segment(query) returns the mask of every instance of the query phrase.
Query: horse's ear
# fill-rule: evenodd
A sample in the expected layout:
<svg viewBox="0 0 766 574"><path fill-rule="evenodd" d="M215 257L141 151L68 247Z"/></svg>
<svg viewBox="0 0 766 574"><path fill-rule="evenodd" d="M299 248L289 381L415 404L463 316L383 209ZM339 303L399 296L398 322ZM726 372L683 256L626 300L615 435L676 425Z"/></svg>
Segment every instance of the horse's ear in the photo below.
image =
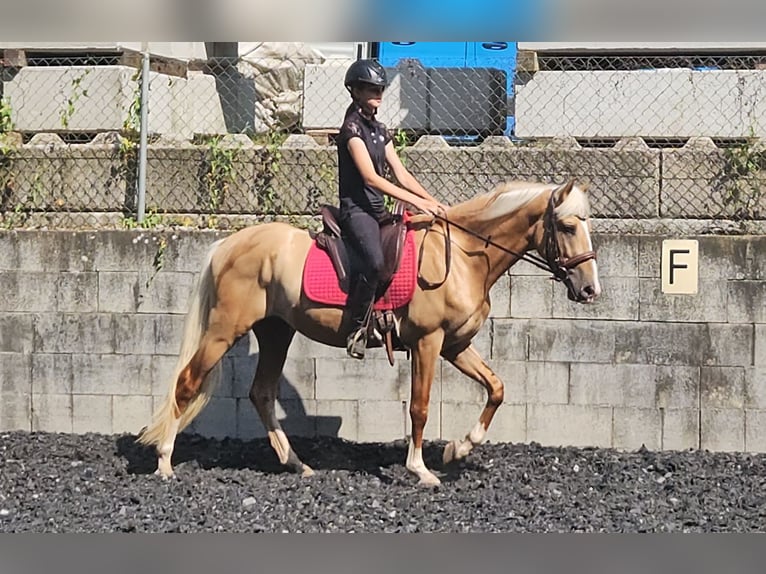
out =
<svg viewBox="0 0 766 574"><path fill-rule="evenodd" d="M554 205L559 206L567 198L569 194L572 190L574 186L575 181L572 177L565 183L558 187L554 191Z"/></svg>

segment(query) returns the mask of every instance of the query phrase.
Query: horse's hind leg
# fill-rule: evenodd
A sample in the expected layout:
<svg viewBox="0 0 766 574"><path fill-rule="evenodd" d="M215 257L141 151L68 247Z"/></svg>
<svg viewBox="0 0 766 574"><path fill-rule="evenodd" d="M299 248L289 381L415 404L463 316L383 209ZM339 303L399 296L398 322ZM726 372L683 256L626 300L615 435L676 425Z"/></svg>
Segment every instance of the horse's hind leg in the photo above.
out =
<svg viewBox="0 0 766 574"><path fill-rule="evenodd" d="M447 350L441 354L464 374L483 385L487 391L487 402L479 418L478 422L463 440L456 440L448 443L444 450L443 459L445 464L464 458L472 449L483 441L492 419L494 415L504 398L504 387L503 383L484 361L473 346L469 346L458 352Z"/></svg>
<svg viewBox="0 0 766 574"><path fill-rule="evenodd" d="M176 437L181 425L185 426L204 406L218 381L219 361L240 335L227 328L225 333L220 328L208 330L202 338L198 349L189 362L178 375L175 388L175 403L173 411L168 418L168 422L162 440L157 444L158 468L156 473L167 478L173 475L171 460ZM217 380L207 382L213 384L200 401L200 390L208 375ZM210 373L215 369L216 373Z"/></svg>
<svg viewBox="0 0 766 574"><path fill-rule="evenodd" d="M290 343L296 331L279 317L268 317L252 326L259 343L259 354L256 372L249 396L267 432L271 445L282 464L306 477L313 475L313 470L301 461L292 449L277 417L275 407L280 379Z"/></svg>

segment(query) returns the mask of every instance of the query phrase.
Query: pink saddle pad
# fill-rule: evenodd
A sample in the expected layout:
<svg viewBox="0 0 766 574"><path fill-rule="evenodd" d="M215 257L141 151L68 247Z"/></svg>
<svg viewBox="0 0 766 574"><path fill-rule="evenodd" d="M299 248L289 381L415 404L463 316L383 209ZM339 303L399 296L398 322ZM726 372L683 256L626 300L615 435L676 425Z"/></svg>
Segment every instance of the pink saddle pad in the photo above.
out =
<svg viewBox="0 0 766 574"><path fill-rule="evenodd" d="M335 306L346 306L348 295L342 291L337 275L328 254L313 242L306 259L303 274L303 290L307 298L317 303ZM394 276L386 294L375 302L374 309L379 310L395 309L406 305L411 300L416 284L416 259L414 237L413 231L407 231L403 248L402 258L398 269Z"/></svg>

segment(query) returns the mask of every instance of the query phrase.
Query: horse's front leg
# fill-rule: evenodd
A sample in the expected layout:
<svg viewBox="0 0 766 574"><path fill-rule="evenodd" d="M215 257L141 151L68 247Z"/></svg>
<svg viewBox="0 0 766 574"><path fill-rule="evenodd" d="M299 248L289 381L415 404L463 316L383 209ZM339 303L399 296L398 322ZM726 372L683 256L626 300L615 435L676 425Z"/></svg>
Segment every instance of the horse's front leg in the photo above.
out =
<svg viewBox="0 0 766 574"><path fill-rule="evenodd" d="M428 414L431 387L439 354L444 337L443 332L437 331L420 339L412 350L411 369L411 389L410 414L412 425L412 432L407 457L406 468L419 478L419 484L430 486L440 485L440 481L425 465L422 454L423 433Z"/></svg>
<svg viewBox="0 0 766 574"><path fill-rule="evenodd" d="M487 391L487 402L479 418L478 422L463 440L456 440L448 443L444 450L443 459L445 464L462 459L467 456L472 449L483 441L492 419L494 415L504 398L504 387L503 383L484 361L472 345L460 350L445 349L442 355L464 374L483 385Z"/></svg>

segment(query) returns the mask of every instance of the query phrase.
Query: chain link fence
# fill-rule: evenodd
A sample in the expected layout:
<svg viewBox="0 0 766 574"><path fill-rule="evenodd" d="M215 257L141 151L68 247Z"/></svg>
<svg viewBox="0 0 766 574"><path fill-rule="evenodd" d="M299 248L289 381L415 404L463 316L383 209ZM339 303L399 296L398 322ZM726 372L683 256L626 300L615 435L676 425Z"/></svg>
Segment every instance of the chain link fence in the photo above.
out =
<svg viewBox="0 0 766 574"><path fill-rule="evenodd" d="M63 54L36 52L6 52L2 61L0 107L0 226L5 228L179 226L234 228L277 217L310 224L322 203L336 203L337 160L334 139L349 101L342 79L350 60L328 58L303 43L266 43L242 57L183 61L151 56L147 100L142 92L142 54L129 52ZM451 204L491 189L496 183L513 178L559 182L571 177L590 188L596 232L763 233L766 211L764 132L766 125L766 55L575 55L521 52L515 60L464 67L432 57L427 64L408 58L388 66L389 84L380 113L405 164L434 195ZM141 129L146 129L145 169L141 164ZM141 108L148 110L148 126L141 126Z"/></svg>

